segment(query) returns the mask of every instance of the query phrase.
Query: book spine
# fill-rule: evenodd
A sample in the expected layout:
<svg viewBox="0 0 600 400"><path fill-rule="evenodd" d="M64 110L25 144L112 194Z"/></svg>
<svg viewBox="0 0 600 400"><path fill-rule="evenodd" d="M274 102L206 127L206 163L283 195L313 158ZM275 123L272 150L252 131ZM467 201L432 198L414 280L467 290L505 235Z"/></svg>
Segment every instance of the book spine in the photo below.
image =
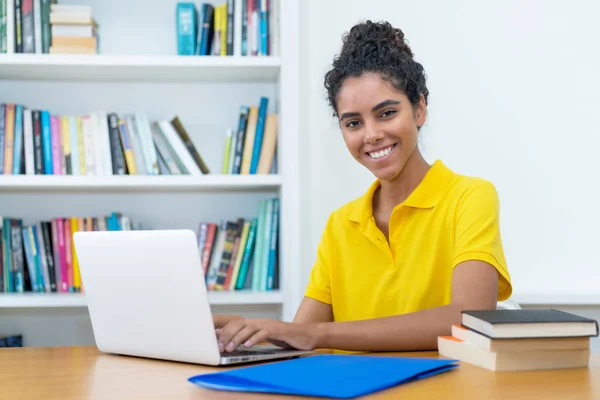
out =
<svg viewBox="0 0 600 400"><path fill-rule="evenodd" d="M79 162L79 175L87 175L87 171L86 150L84 134L83 125L83 116L75 116L76 126L76 134L77 150Z"/></svg>
<svg viewBox="0 0 600 400"><path fill-rule="evenodd" d="M0 106L0 174L4 174L4 164L5 132L6 110L7 105L5 103L1 103Z"/></svg>
<svg viewBox="0 0 600 400"><path fill-rule="evenodd" d="M84 115L86 116L81 117L82 125L82 129L83 141L85 157L85 163L86 175L96 175L95 164L96 165L94 147L95 149L94 133L91 119L89 115Z"/></svg>
<svg viewBox="0 0 600 400"><path fill-rule="evenodd" d="M50 11L50 0L41 0L41 25L42 53L48 55L50 46L51 38Z"/></svg>
<svg viewBox="0 0 600 400"><path fill-rule="evenodd" d="M64 174L69 175L73 175L72 162L72 154L70 134L70 118L66 116L60 117L61 127L63 162L62 160Z"/></svg>
<svg viewBox="0 0 600 400"><path fill-rule="evenodd" d="M43 54L42 33L42 19L41 15L42 11L42 7L41 0L33 0L34 28L33 27L34 35L34 45L35 53L39 54Z"/></svg>
<svg viewBox="0 0 600 400"><path fill-rule="evenodd" d="M187 3L179 2L177 5L176 15L177 33L177 43L178 55L195 55L197 17L194 3Z"/></svg>
<svg viewBox="0 0 600 400"><path fill-rule="evenodd" d="M248 54L248 0L242 0L242 13L241 17L242 21L241 30L241 56L247 56Z"/></svg>
<svg viewBox="0 0 600 400"><path fill-rule="evenodd" d="M127 173L130 175L135 175L138 173L136 163L131 145L131 141L129 133L126 124L125 120L119 120L119 131L125 160L127 168Z"/></svg>
<svg viewBox="0 0 600 400"><path fill-rule="evenodd" d="M22 229L22 220L18 219L11 219L11 244L13 277L14 281L13 284L14 292L19 293L24 292L24 268L25 268L23 256Z"/></svg>
<svg viewBox="0 0 600 400"><path fill-rule="evenodd" d="M50 233L52 244L52 251L54 268L55 276L55 282L56 292L63 292L61 285L61 263L59 246L58 231L58 220L59 219L55 218L50 221Z"/></svg>
<svg viewBox="0 0 600 400"><path fill-rule="evenodd" d="M60 264L61 286L61 292L69 292L68 274L66 253L65 242L65 219L59 217L57 221L58 247L60 256Z"/></svg>
<svg viewBox="0 0 600 400"><path fill-rule="evenodd" d="M22 7L21 0L14 0L14 23L15 45L15 53L23 53L23 47L22 24Z"/></svg>
<svg viewBox="0 0 600 400"><path fill-rule="evenodd" d="M244 146L246 133L246 128L248 120L249 108L245 106L241 106L240 110L238 128L237 133L235 153L233 163L232 174L241 174L242 159L244 150Z"/></svg>
<svg viewBox="0 0 600 400"><path fill-rule="evenodd" d="M25 256L27 264L28 273L32 292L40 292L39 287L37 281L37 277L35 265L35 260L31 242L30 237L30 227L23 227L22 232L22 240L25 252Z"/></svg>
<svg viewBox="0 0 600 400"><path fill-rule="evenodd" d="M15 2L12 0L3 0L4 4L6 8L5 16L6 34L6 46L7 44L6 53L11 54L15 53L16 40L15 39Z"/></svg>
<svg viewBox="0 0 600 400"><path fill-rule="evenodd" d="M187 150L192 157L195 163L203 174L209 174L210 171L204 161L195 147L190 137L177 116L170 122Z"/></svg>
<svg viewBox="0 0 600 400"><path fill-rule="evenodd" d="M257 121L252 154L252 159L250 169L250 174L256 174L257 169L261 151L265 125L269 100L267 97L261 97L260 104L258 112L258 117Z"/></svg>
<svg viewBox="0 0 600 400"><path fill-rule="evenodd" d="M52 173L55 175L62 175L62 170L60 142L61 131L60 130L59 117L55 115L51 115L51 137L52 159Z"/></svg>
<svg viewBox="0 0 600 400"><path fill-rule="evenodd" d="M12 175L13 165L14 144L15 112L15 104L6 104L5 127L4 152L4 174Z"/></svg>
<svg viewBox="0 0 600 400"><path fill-rule="evenodd" d="M234 5L234 0L227 0L227 11L226 34L226 55L234 55L234 34L236 33L234 27L234 14L235 10Z"/></svg>
<svg viewBox="0 0 600 400"><path fill-rule="evenodd" d="M204 274L205 278L207 277L214 245L217 232L217 227L215 223L208 223L207 228L206 239L203 246L202 251L201 261Z"/></svg>
<svg viewBox="0 0 600 400"><path fill-rule="evenodd" d="M0 0L0 54L4 54L8 52L7 47L7 26L6 22L7 14L7 0Z"/></svg>
<svg viewBox="0 0 600 400"><path fill-rule="evenodd" d="M50 114L46 109L41 112L41 125L42 129L41 133L42 137L43 153L43 159L44 163L43 168L44 174L48 175L52 175L53 168L52 159L51 131L50 124Z"/></svg>
<svg viewBox="0 0 600 400"><path fill-rule="evenodd" d="M32 245L33 252L36 265L36 273L38 285L40 292L46 292L47 282L46 284L47 277L44 273L44 267L42 257L41 247L39 242L40 238L38 230L36 225L31 225L30 238Z"/></svg>
<svg viewBox="0 0 600 400"><path fill-rule="evenodd" d="M118 117L116 113L110 113L108 116L108 125L111 154L112 166L112 170L114 175L122 175L126 174L125 161L124 154L121 142L119 128Z"/></svg>
<svg viewBox="0 0 600 400"><path fill-rule="evenodd" d="M3 258L4 276L5 292L10 293L14 291L13 286L12 264L11 249L11 222L10 218L5 218L2 220L3 224L3 235L4 233L3 242Z"/></svg>
<svg viewBox="0 0 600 400"><path fill-rule="evenodd" d="M43 165L42 134L41 111L37 110L32 111L33 127L33 136L34 158L34 162L35 174L43 174Z"/></svg>
<svg viewBox="0 0 600 400"><path fill-rule="evenodd" d="M22 39L23 53L35 53L35 35L34 28L35 24L34 15L33 4L33 0L21 0L21 7L22 29Z"/></svg>
<svg viewBox="0 0 600 400"><path fill-rule="evenodd" d="M52 239L50 233L50 222L46 221L42 221L40 224L41 227L44 245L43 251L45 252L45 259L46 259L49 282L49 292L57 292L56 283L56 275L54 259L54 255L52 251Z"/></svg>
<svg viewBox="0 0 600 400"><path fill-rule="evenodd" d="M15 105L14 132L13 167L12 165L14 175L19 175L21 172L21 167L23 147L23 106L19 104Z"/></svg>
<svg viewBox="0 0 600 400"><path fill-rule="evenodd" d="M35 162L33 128L32 109L24 109L23 114L23 128L24 146L25 168L25 174L30 175L35 175Z"/></svg>
<svg viewBox="0 0 600 400"><path fill-rule="evenodd" d="M267 0L261 0L260 11L260 36L259 55L265 56L269 55L268 48L268 13Z"/></svg>
<svg viewBox="0 0 600 400"><path fill-rule="evenodd" d="M244 289L245 284L249 269L251 260L254 253L255 247L256 235L258 220L258 218L254 218L251 222L248 233L248 237L245 243L245 247L240 266L240 270L235 284L235 289L240 290Z"/></svg>
<svg viewBox="0 0 600 400"><path fill-rule="evenodd" d="M273 204L273 208L271 226L269 249L267 272L266 286L266 290L273 290L274 284L275 267L277 263L278 236L280 207L280 203L278 198L276 198L271 200Z"/></svg>

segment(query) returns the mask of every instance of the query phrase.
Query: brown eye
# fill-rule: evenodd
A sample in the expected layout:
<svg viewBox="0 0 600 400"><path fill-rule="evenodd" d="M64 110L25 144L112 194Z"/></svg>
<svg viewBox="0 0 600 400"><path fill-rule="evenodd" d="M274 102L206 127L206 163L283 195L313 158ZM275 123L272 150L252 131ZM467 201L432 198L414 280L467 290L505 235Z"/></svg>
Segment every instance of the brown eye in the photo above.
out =
<svg viewBox="0 0 600 400"><path fill-rule="evenodd" d="M381 115L381 117L388 117L394 115L397 111L392 109L384 111Z"/></svg>

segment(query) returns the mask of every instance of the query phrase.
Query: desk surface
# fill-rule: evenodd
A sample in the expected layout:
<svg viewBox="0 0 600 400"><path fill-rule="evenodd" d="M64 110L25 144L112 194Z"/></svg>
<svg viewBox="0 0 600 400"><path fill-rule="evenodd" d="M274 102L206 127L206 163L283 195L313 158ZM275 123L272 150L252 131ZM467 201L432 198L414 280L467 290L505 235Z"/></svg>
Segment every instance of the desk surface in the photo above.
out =
<svg viewBox="0 0 600 400"><path fill-rule="evenodd" d="M168 398L203 399L280 399L284 396L213 391L198 387L187 381L188 377L201 373L215 371L215 368L179 363L102 354L94 347L53 348L16 348L0 349L0 386L3 399L37 399L164 399ZM426 379L402 385L375 394L368 398L381 399L415 398L424 399L471 399L508 398L512 400L537 398L552 399L600 399L600 354L593 354L590 369L582 369L495 373L463 363L456 370ZM387 353L401 356L438 357L436 352L422 353Z"/></svg>

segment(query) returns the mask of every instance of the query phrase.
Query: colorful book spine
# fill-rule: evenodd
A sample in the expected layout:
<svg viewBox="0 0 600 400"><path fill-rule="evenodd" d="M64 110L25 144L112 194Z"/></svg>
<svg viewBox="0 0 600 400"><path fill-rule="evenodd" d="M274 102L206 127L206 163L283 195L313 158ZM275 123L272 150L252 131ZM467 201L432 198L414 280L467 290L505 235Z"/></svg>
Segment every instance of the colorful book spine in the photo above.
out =
<svg viewBox="0 0 600 400"><path fill-rule="evenodd" d="M17 103L15 106L14 131L13 166L12 165L14 175L17 175L21 173L21 169L23 150L24 146L23 127L23 106Z"/></svg>
<svg viewBox="0 0 600 400"><path fill-rule="evenodd" d="M62 134L60 128L59 117L55 115L51 115L51 136L52 158L52 173L55 175L62 175L61 151L60 147Z"/></svg>
<svg viewBox="0 0 600 400"><path fill-rule="evenodd" d="M50 114L46 109L41 112L42 136L43 153L44 167L44 174L52 175L53 171L52 153L51 134L51 127Z"/></svg>
<svg viewBox="0 0 600 400"><path fill-rule="evenodd" d="M256 174L258 166L262 144L267 114L269 99L263 96L260 100L260 103L258 113L258 118L256 126L256 129L252 154L252 158L250 168L250 174Z"/></svg>
<svg viewBox="0 0 600 400"><path fill-rule="evenodd" d="M196 39L197 15L195 5L194 3L186 2L178 2L176 12L177 36L177 47L178 55L192 55L196 54L195 44L196 46Z"/></svg>

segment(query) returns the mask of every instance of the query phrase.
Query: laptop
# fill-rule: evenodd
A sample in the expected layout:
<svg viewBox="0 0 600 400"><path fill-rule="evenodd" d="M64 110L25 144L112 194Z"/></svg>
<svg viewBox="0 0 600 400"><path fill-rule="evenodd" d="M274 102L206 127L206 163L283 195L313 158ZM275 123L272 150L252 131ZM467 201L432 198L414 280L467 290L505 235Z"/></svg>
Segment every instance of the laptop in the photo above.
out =
<svg viewBox="0 0 600 400"><path fill-rule="evenodd" d="M225 365L295 357L312 352L286 349L275 346L257 346L247 349L241 346L233 353L219 352L196 236L192 230L134 230L130 231L113 231L75 232L73 238L96 345L101 352L209 365Z"/></svg>

